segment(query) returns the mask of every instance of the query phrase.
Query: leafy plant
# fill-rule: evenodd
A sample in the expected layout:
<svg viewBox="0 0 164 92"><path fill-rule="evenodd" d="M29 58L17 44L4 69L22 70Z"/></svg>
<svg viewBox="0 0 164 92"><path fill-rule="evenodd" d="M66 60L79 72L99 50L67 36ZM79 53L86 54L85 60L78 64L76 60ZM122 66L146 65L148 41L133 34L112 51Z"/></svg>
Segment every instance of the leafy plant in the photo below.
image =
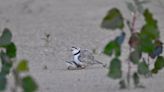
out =
<svg viewBox="0 0 164 92"><path fill-rule="evenodd" d="M105 47L103 53L109 56L114 56L114 59L111 60L110 63L108 74L109 77L115 79L120 79L120 88L130 88L131 78L133 79L134 87L143 87L140 83L140 76L142 75L147 76L158 73L158 71L162 69L164 66L164 57L160 55L163 51L163 44L161 40L160 39L160 32L158 28L158 23L156 19L154 19L153 15L150 11L149 9L144 9L143 3L144 4L149 2L146 0L141 1L137 0L134 0L134 3L128 2L126 2L128 8L132 15L132 19L128 19L123 17L122 14L118 8L111 8L103 19L101 25L101 27L107 30L113 30L120 29L120 35L115 38L114 40L110 41L109 42ZM123 61L119 59L122 54L122 47L121 47L125 40L127 31L123 30L125 25L127 25L130 31L130 36L129 40L127 44L129 45L129 50L128 63L128 71L126 77L128 78L122 78L122 73L123 73L121 69L122 63ZM139 31L135 29L136 21L136 20L141 14L144 18L145 23L142 27L141 25L140 31ZM155 61L153 70L152 68L151 70L149 67L150 58L154 61ZM137 66L137 70L135 71L131 71L131 64L133 64Z"/></svg>
<svg viewBox="0 0 164 92"><path fill-rule="evenodd" d="M4 91L6 88L8 84L8 80L7 75L11 74L14 78L14 80L13 80L15 83L14 87L12 88L11 92L17 92L18 87L21 87L23 91L24 92L32 92L36 91L38 87L36 83L32 77L28 75L26 76L21 76L23 72L24 73L25 73L29 71L28 65L28 61L27 60L23 60L19 61L18 65L14 65L16 64L16 59L15 61L16 56L16 52L17 52L15 44L12 41L12 34L8 28L5 28L2 33L1 37L0 38L0 60L1 58L0 63L1 63L0 76L0 91Z"/></svg>

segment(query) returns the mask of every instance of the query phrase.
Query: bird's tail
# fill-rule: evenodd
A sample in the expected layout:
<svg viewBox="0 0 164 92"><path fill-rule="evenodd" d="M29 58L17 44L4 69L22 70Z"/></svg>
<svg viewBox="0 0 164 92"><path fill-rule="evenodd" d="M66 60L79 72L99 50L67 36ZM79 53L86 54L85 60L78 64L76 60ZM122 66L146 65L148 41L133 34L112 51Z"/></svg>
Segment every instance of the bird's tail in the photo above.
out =
<svg viewBox="0 0 164 92"><path fill-rule="evenodd" d="M105 66L106 68L107 64L105 64L97 60L95 60L93 61L97 64L101 64L104 68Z"/></svg>

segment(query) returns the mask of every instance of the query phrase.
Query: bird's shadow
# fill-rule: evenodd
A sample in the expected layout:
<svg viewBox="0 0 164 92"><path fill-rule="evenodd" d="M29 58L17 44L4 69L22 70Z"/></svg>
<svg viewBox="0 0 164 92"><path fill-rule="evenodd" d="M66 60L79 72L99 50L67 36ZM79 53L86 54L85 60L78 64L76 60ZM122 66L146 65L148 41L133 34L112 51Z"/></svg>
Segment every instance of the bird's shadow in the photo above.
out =
<svg viewBox="0 0 164 92"><path fill-rule="evenodd" d="M92 66L87 66L87 67L82 69L80 68L68 70L67 68L62 68L56 70L63 71L74 71L87 70L93 70L102 69L106 69L106 68L100 65L90 65Z"/></svg>

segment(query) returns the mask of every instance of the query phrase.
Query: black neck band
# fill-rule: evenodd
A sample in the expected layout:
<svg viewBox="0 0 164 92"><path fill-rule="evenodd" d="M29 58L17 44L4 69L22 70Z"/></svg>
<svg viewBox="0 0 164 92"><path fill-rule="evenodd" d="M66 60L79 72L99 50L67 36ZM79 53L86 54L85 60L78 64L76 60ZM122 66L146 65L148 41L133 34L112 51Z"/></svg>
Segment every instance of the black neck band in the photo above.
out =
<svg viewBox="0 0 164 92"><path fill-rule="evenodd" d="M78 52L73 55L76 55L80 53L80 52L79 50Z"/></svg>

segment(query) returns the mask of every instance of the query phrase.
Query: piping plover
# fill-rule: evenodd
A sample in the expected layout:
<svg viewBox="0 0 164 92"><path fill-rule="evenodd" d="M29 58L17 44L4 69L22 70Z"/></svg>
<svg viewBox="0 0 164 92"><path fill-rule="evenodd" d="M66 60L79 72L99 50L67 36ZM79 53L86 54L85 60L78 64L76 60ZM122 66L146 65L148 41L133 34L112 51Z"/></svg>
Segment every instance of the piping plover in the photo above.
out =
<svg viewBox="0 0 164 92"><path fill-rule="evenodd" d="M96 64L100 64L104 67L106 67L106 64L103 64L103 63L96 60L95 59L92 53L90 52L88 51L90 50L81 50L81 49L76 47L72 47L71 50L71 51L73 55L73 61L66 61L67 69L71 70L76 69L84 69L86 66Z"/></svg>

